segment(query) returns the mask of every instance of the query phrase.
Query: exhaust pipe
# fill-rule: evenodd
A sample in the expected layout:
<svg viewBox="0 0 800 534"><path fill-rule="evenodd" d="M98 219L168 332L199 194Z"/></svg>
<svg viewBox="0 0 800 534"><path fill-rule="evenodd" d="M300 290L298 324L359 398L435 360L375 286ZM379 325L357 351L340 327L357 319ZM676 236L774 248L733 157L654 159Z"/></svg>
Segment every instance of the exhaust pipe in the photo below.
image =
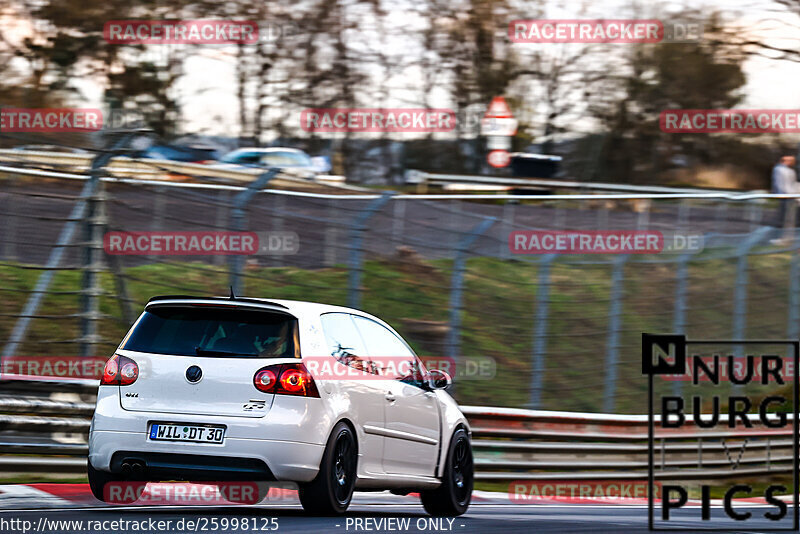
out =
<svg viewBox="0 0 800 534"><path fill-rule="evenodd" d="M142 475L144 471L144 465L140 462L137 461L132 463L132 473L134 477L137 477Z"/></svg>
<svg viewBox="0 0 800 534"><path fill-rule="evenodd" d="M132 465L130 462L124 461L121 466L122 474L127 477L128 476L132 473Z"/></svg>
<svg viewBox="0 0 800 534"><path fill-rule="evenodd" d="M121 472L124 477L129 478L137 478L142 476L146 467L144 463L138 460L127 460L122 462L121 467Z"/></svg>

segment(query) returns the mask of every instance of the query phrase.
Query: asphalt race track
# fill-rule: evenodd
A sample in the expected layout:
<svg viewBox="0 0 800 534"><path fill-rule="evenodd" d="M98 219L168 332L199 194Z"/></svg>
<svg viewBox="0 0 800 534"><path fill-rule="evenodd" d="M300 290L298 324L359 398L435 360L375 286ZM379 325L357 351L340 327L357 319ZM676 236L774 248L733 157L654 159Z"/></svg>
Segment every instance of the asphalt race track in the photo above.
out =
<svg viewBox="0 0 800 534"><path fill-rule="evenodd" d="M75 533L82 532L283 532L292 533L382 532L537 533L572 533L587 532L639 533L648 532L646 504L517 504L501 498L488 498L480 493L466 515L450 519L429 517L413 497L402 497L386 494L357 493L347 515L340 517L307 517L299 504L285 503L250 506L115 506L98 503L82 504L45 494L25 486L1 486L5 493L0 493L0 533L33 532ZM700 521L700 507L692 506L678 512L670 522L659 526L684 532L696 532L711 528L728 532L759 532L776 528L791 529L791 512L778 524L763 519L763 513L775 508L737 504L737 512L752 511L753 520L736 525L725 516L721 506L712 506L711 521ZM79 489L81 499L86 500L86 489Z"/></svg>

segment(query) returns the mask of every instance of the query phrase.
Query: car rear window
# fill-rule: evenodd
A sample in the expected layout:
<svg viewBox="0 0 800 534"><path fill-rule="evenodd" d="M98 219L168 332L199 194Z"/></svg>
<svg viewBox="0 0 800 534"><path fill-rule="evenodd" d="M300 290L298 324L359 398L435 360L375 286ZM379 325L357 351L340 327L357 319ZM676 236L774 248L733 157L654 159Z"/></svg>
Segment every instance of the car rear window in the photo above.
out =
<svg viewBox="0 0 800 534"><path fill-rule="evenodd" d="M213 307L153 307L144 313L122 348L126 350L158 354L209 357L232 357L277 358L296 357L296 319L286 314L267 311L259 311Z"/></svg>

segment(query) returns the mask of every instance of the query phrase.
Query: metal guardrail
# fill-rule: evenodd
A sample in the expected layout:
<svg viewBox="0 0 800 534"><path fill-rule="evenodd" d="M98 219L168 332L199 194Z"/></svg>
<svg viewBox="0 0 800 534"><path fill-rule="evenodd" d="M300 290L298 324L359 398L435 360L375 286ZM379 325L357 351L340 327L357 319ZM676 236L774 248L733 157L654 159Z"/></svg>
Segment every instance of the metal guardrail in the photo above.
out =
<svg viewBox="0 0 800 534"><path fill-rule="evenodd" d="M529 178L520 178L468 175L440 174L411 170L407 174L407 183L418 185L419 192L427 191L427 185L479 185L517 187L524 187L543 190L566 189L612 193L628 193L634 195L626 198L634 199L659 198L665 195L699 195L690 197L679 196L669 198L723 198L732 199L742 192L712 189L653 186ZM139 180L170 180L169 175L181 175L242 183L250 183L262 173L263 169L227 169L204 164L178 162L169 160L141 159L126 157L114 157L105 167L114 176ZM52 166L80 173L88 172L95 154L89 153L70 153L0 149L0 162ZM345 186L328 176L318 176L313 181L291 176L291 170L285 168L280 179L297 184L309 182L336 187ZM467 199L479 197L502 198L520 198L520 195L450 195L442 197ZM741 200L749 200L757 198L791 198L784 196L770 197L747 197ZM759 195L766 192L754 191L745 195ZM39 173L24 173L22 169L15 169L18 173L35 175ZM12 172L12 166L0 170L4 172ZM361 188L346 186L349 189L366 191ZM428 199L438 195L421 195ZM593 199L602 199L607 197L597 196ZM608 198L622 198L616 195Z"/></svg>
<svg viewBox="0 0 800 534"><path fill-rule="evenodd" d="M506 194L502 193L482 194L396 194L391 197L392 201L411 200L512 200L516 201L523 200L557 201L562 200L610 200L614 201L627 200L714 200L762 202L768 200L800 199L800 193L784 194L777 194L758 191L734 191L691 189L654 188L668 190L663 192L654 192L575 194ZM258 192L281 195L313 198L324 200L370 200L380 198L381 194L370 194L368 189L340 183L321 177L315 182L287 176L284 168L280 178L273 180L271 184L283 186L313 183L322 186L329 186L339 189L355 191L351 194L329 194L313 192L273 189L263 189ZM244 191L246 186L218 183L192 183L140 178L104 176L102 182L150 185L163 187L194 189L209 189L225 191ZM76 180L87 180L88 176L74 173L0 165L0 174ZM638 190L636 186L618 185L623 190ZM592 185L599 184L574 182L590 190ZM175 164L179 165L198 165L196 164ZM158 160L145 160L152 163ZM236 173L240 171L225 171ZM251 180L249 173L247 180Z"/></svg>
<svg viewBox="0 0 800 534"><path fill-rule="evenodd" d="M179 162L168 160L147 159L143 160L126 157L115 157L106 165L107 169L115 174L132 177L143 175L149 179L154 175L170 172L178 174L194 175L212 178L225 178L240 181L251 181L263 171L258 169L246 170L219 169L211 166L200 164ZM73 171L84 173L88 171L95 156L93 153L69 153L38 151L26 151L8 149L0 151L0 161L44 165L67 168Z"/></svg>
<svg viewBox="0 0 800 534"><path fill-rule="evenodd" d="M593 191L638 193L653 194L676 194L725 193L730 191L718 189L687 188L656 186L646 186L630 184L618 184L594 182L581 182L566 180L486 176L477 175L438 174L414 170L409 170L406 176L407 183L417 185L419 190L426 190L428 185L441 185L446 186L455 184L495 186L502 189L527 188L546 190L553 189L571 189Z"/></svg>
<svg viewBox="0 0 800 534"><path fill-rule="evenodd" d="M155 159L139 159L121 156L112 158L105 167L107 172L117 177L136 179L165 181L175 179L175 176L189 176L238 183L250 183L263 173L263 169L240 169L222 168L211 165ZM49 166L79 174L72 174L76 178L87 178L80 173L88 173L95 155L91 153L67 153L0 149L0 162ZM337 180L330 176L317 176L312 180L296 175L291 168L282 169L281 176L277 183L283 185L315 184L336 187L340 185ZM23 172L40 169L17 168L6 165L2 167L2 172L32 175L38 175L38 172ZM51 177L67 177L59 174L51 174Z"/></svg>
<svg viewBox="0 0 800 534"><path fill-rule="evenodd" d="M472 406L463 406L462 410L471 424L477 480L508 482L515 480L642 480L646 478L648 465L647 416L544 411ZM0 401L0 466L8 472L60 473L81 473L85 471L87 450L86 439L94 406L91 398L96 394L97 382L91 380L73 381L65 386L83 400L61 400L70 395L49 381L1 381ZM767 429L756 424L751 428L738 428L723 432L698 431L691 427L669 432L658 431L655 436L656 479L704 480L739 476L758 476L791 473L793 444L791 429ZM25 395L17 394L14 389L27 391Z"/></svg>
<svg viewBox="0 0 800 534"><path fill-rule="evenodd" d="M519 480L646 480L648 465L648 419L646 415L623 415L508 409L466 406L461 409L468 416L473 434L473 446L476 452L477 479L498 481ZM670 431L656 430L654 446L656 480L702 480L743 476L758 476L791 473L793 442L791 428L769 429L756 424L751 428L740 427L724 432L697 431L692 425L691 418L687 416L689 427Z"/></svg>

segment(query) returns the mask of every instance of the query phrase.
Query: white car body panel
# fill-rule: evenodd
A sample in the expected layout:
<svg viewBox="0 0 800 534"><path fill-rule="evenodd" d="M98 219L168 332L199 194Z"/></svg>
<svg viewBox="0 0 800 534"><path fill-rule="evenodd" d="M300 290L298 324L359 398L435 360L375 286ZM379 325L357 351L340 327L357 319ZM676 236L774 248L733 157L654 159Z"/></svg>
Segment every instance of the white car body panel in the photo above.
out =
<svg viewBox="0 0 800 534"><path fill-rule="evenodd" d="M424 391L417 387L398 382L389 385L393 400L386 404L386 435L383 465L385 472L395 474L410 474L418 476L431 476L435 470L440 439L439 421L440 417L438 400L434 392Z"/></svg>
<svg viewBox="0 0 800 534"><path fill-rule="evenodd" d="M139 365L139 377L136 383L128 388L135 397L124 394L120 398L122 408L129 411L162 412L167 405L171 414L226 415L236 417L263 417L269 411L274 395L261 392L253 388L240 388L238 383L231 378L238 374L251 377L266 364L263 359L200 358L189 356L167 356L122 350L117 350L118 354L132 358ZM184 372L189 366L200 363L204 374L200 381L194 385L185 379ZM243 404L253 400L264 401L266 409L242 411ZM276 364L294 360L288 359L277 359L269 361Z"/></svg>

